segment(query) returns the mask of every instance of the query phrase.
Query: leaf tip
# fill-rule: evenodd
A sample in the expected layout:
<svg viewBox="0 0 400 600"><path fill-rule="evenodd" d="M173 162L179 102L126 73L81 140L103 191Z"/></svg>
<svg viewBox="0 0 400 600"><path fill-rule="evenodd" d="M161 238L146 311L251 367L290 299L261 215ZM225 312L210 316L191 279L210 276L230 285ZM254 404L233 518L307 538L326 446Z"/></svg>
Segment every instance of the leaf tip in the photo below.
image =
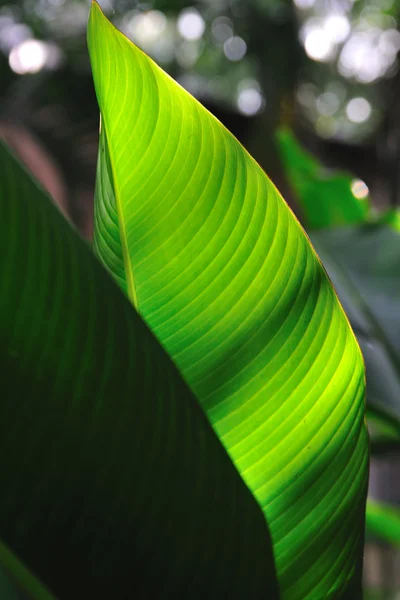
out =
<svg viewBox="0 0 400 600"><path fill-rule="evenodd" d="M90 12L90 16L92 16L94 14L99 15L104 17L104 13L103 13L102 9L97 0L92 0L91 5Z"/></svg>

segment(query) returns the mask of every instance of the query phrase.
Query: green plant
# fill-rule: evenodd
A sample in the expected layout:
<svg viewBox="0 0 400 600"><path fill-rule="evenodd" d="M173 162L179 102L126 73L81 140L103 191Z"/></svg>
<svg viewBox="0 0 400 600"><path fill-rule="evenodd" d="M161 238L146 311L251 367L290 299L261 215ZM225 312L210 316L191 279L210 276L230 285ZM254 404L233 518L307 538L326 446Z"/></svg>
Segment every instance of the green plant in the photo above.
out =
<svg viewBox="0 0 400 600"><path fill-rule="evenodd" d="M354 179L348 172L329 170L310 154L303 149L289 128L281 126L277 131L275 137L279 154L286 173L301 208L304 221L307 228L314 229L343 225L364 223L369 216L371 211L369 197L356 198L351 188L351 184Z"/></svg>
<svg viewBox="0 0 400 600"><path fill-rule="evenodd" d="M275 137L278 152L288 180L301 209L302 221L308 230L330 229L342 226L370 224L371 225L387 225L395 231L400 231L400 213L397 207L377 212L372 206L368 188L348 172L329 169L302 147L291 130L285 126L281 126L276 130Z"/></svg>
<svg viewBox="0 0 400 600"><path fill-rule="evenodd" d="M187 597L203 598L206 591L213 597L263 597L270 587L273 598L275 575L268 529L258 506L241 481L195 399L164 351L79 237L10 154L0 144L1 253L0 367L4 393L1 403L1 467L3 490L0 499L0 560L7 573L30 597L41 600L77 598L125 598L129 589L135 597ZM21 560L51 591L34 579ZM26 275L21 279L15 275L20 270Z"/></svg>
<svg viewBox="0 0 400 600"><path fill-rule="evenodd" d="M333 283L358 339L365 360L367 379L367 416L371 439L371 454L380 456L400 450L400 346L399 342L400 326L400 280L398 274L398 266L400 262L400 241L398 222L399 211L395 208L380 212L373 212L369 199L357 199L350 190L355 178L349 173L339 173L327 170L320 162L305 151L288 128L280 128L275 136L286 170L286 174L301 207L303 221ZM400 544L399 526L400 520L397 509L371 502L367 504L367 532L391 543Z"/></svg>
<svg viewBox="0 0 400 600"><path fill-rule="evenodd" d="M398 307L400 300L400 283L398 275L398 266L400 259L400 236L393 228L383 224L366 224L359 227L332 228L328 231L310 233L311 238L325 266L354 329L364 356L367 378L366 394L367 406L367 417L371 438L371 454L381 456L389 452L398 452L400 445L400 347L398 335L400 324ZM376 503L367 502L367 531L391 543L396 537L400 545L400 519L395 509L387 511L387 520L384 519L386 508L383 504L379 511L379 519L376 518L377 507ZM396 517L399 521L397 527L392 528Z"/></svg>
<svg viewBox="0 0 400 600"><path fill-rule="evenodd" d="M360 597L362 553L368 461L367 434L364 418L364 368L359 348L327 276L298 222L265 174L221 124L113 27L94 3L89 22L88 43L102 119L96 188L95 251L136 309L132 308L88 250L3 148L0 196L3 206L0 267L5 284L0 315L2 377L9 389L0 422L15 424L8 435L3 430L2 473L8 492L2 500L0 534L5 543L52 592L34 582L4 548L1 558L8 572L35 598L139 597L317 599ZM17 470L5 460L20 439L14 459ZM15 273L27 272L22 285Z"/></svg>

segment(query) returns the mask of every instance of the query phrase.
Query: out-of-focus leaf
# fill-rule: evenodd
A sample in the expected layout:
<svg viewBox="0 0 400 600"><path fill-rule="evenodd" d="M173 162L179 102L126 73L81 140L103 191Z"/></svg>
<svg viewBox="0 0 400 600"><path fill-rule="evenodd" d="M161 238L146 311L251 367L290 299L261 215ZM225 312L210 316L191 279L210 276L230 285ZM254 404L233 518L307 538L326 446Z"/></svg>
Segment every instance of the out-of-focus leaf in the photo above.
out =
<svg viewBox="0 0 400 600"><path fill-rule="evenodd" d="M400 419L400 236L387 226L370 225L359 228L346 228L312 233L311 238L336 289L343 306L351 322L363 352L366 365L367 381L367 400L370 405L378 407Z"/></svg>
<svg viewBox="0 0 400 600"><path fill-rule="evenodd" d="M367 504L366 517L366 526L369 533L374 535L378 538L400 548L400 509L396 507L369 499Z"/></svg>
<svg viewBox="0 0 400 600"><path fill-rule="evenodd" d="M354 178L351 174L341 171L333 171L325 167L299 144L291 130L286 127L280 127L276 133L276 137L279 154L289 182L295 194L302 211L303 221L306 228L313 229L366 222L369 212L369 198L360 199L355 197L350 186Z"/></svg>
<svg viewBox="0 0 400 600"><path fill-rule="evenodd" d="M366 365L367 387L367 415L371 436L371 451L374 456L400 451L400 237L387 225L370 225L365 227L339 229L312 233L311 238L328 272L360 342ZM366 520L366 530L380 539L400 547L400 510L396 507L379 503L369 499L367 503Z"/></svg>
<svg viewBox="0 0 400 600"><path fill-rule="evenodd" d="M377 456L400 451L400 418L375 405L368 405L366 413L370 435L370 445L372 455Z"/></svg>
<svg viewBox="0 0 400 600"><path fill-rule="evenodd" d="M146 598L254 598L278 598L270 538L263 514L231 462L194 397L165 352L109 276L70 226L4 147L0 143L0 384L0 469L2 490L0 496L0 562L10 577L35 600L57 598L67 600Z"/></svg>
<svg viewBox="0 0 400 600"><path fill-rule="evenodd" d="M367 406L366 414L371 427L373 435L384 437L395 440L396 439L400 440L400 419L379 407L374 405Z"/></svg>
<svg viewBox="0 0 400 600"><path fill-rule="evenodd" d="M7 576L3 567L0 570L0 596L1 600L25 600L25 598L21 595Z"/></svg>
<svg viewBox="0 0 400 600"><path fill-rule="evenodd" d="M394 231L400 232L400 209L396 208L395 209L391 209L377 216L377 222L381 224L386 224L391 227Z"/></svg>
<svg viewBox="0 0 400 600"><path fill-rule="evenodd" d="M364 372L360 351L331 286L301 227L262 170L219 122L105 19L97 5L93 5L89 23L88 42L102 121L96 192L95 249L172 357L204 407L211 422L247 484L263 508L271 529L282 597L290 600L341 598L345 593L356 599L360 580L357 564L361 554L368 461L367 434L364 424Z"/></svg>

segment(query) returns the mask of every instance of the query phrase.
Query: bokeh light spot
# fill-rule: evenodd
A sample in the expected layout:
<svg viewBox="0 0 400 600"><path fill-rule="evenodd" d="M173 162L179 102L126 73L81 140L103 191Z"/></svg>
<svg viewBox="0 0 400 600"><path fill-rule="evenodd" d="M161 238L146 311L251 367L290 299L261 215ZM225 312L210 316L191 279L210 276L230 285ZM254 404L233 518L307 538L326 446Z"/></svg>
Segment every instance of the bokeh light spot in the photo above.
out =
<svg viewBox="0 0 400 600"><path fill-rule="evenodd" d="M211 29L214 37L218 42L223 42L232 37L233 33L233 24L231 20L227 17L222 16L216 18L212 23Z"/></svg>
<svg viewBox="0 0 400 600"><path fill-rule="evenodd" d="M205 22L202 16L195 8L189 8L182 11L179 15L177 23L178 31L182 37L188 40L197 40L201 38L205 30Z"/></svg>
<svg viewBox="0 0 400 600"><path fill-rule="evenodd" d="M317 109L320 114L324 116L331 116L335 114L339 108L340 104L340 100L336 93L327 91L320 95L317 99L316 103Z"/></svg>
<svg viewBox="0 0 400 600"><path fill-rule="evenodd" d="M260 112L264 105L264 99L261 93L258 89L252 88L247 88L239 91L237 99L237 106L240 112L248 116L253 116Z"/></svg>
<svg viewBox="0 0 400 600"><path fill-rule="evenodd" d="M369 189L367 185L362 180L358 179L354 179L351 183L351 191L354 196L358 199L362 199L366 198L369 194Z"/></svg>
<svg viewBox="0 0 400 600"><path fill-rule="evenodd" d="M314 27L306 34L304 43L305 51L309 57L315 60L323 62L328 60L331 58L333 49L332 39L327 34L322 27Z"/></svg>
<svg viewBox="0 0 400 600"><path fill-rule="evenodd" d="M326 18L323 28L328 36L336 43L340 43L344 41L348 36L351 30L351 26L349 20L345 15L337 14L332 14Z"/></svg>
<svg viewBox="0 0 400 600"><path fill-rule="evenodd" d="M305 10L309 9L313 7L316 1L317 0L294 0L294 2L297 8L298 8L301 10Z"/></svg>
<svg viewBox="0 0 400 600"><path fill-rule="evenodd" d="M58 47L53 44L49 44L39 40L31 39L23 42L11 49L9 56L9 64L11 69L18 74L37 73L45 67L52 69L57 67L61 60L61 53Z"/></svg>
<svg viewBox="0 0 400 600"><path fill-rule="evenodd" d="M138 44L143 46L146 48L152 45L157 40L158 40L165 30L167 25L167 19L165 14L157 10L151 10L145 13L135 14L130 21L127 28L129 33Z"/></svg>
<svg viewBox="0 0 400 600"><path fill-rule="evenodd" d="M346 113L350 121L357 123L361 123L367 121L371 115L372 109L370 102L366 98L360 97L356 97L351 99L348 103L346 107Z"/></svg>
<svg viewBox="0 0 400 600"><path fill-rule="evenodd" d="M245 41L241 37L237 36L233 36L224 42L224 51L225 55L229 60L234 61L240 61L245 55L247 51L247 45Z"/></svg>

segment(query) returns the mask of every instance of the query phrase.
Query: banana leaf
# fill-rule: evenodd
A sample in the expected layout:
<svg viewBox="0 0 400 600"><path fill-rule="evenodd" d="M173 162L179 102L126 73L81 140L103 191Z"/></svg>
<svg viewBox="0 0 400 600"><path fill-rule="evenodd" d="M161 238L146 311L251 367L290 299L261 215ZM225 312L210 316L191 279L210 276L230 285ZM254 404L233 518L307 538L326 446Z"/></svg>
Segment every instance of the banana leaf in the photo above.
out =
<svg viewBox="0 0 400 600"><path fill-rule="evenodd" d="M368 443L364 417L364 369L360 350L333 289L302 228L263 171L232 136L209 112L169 77L156 64L111 25L94 2L89 19L88 44L96 92L102 117L96 186L94 245L99 256L175 363L203 407L213 427L263 511L270 527L282 599L358 598L361 584L361 564L368 465Z"/></svg>
<svg viewBox="0 0 400 600"><path fill-rule="evenodd" d="M158 598L253 598L279 599L270 538L264 516L238 474L196 400L162 347L82 240L15 159L0 142L0 374L2 386L0 405L0 468L2 487L0 498L0 565L14 585L35 600Z"/></svg>

